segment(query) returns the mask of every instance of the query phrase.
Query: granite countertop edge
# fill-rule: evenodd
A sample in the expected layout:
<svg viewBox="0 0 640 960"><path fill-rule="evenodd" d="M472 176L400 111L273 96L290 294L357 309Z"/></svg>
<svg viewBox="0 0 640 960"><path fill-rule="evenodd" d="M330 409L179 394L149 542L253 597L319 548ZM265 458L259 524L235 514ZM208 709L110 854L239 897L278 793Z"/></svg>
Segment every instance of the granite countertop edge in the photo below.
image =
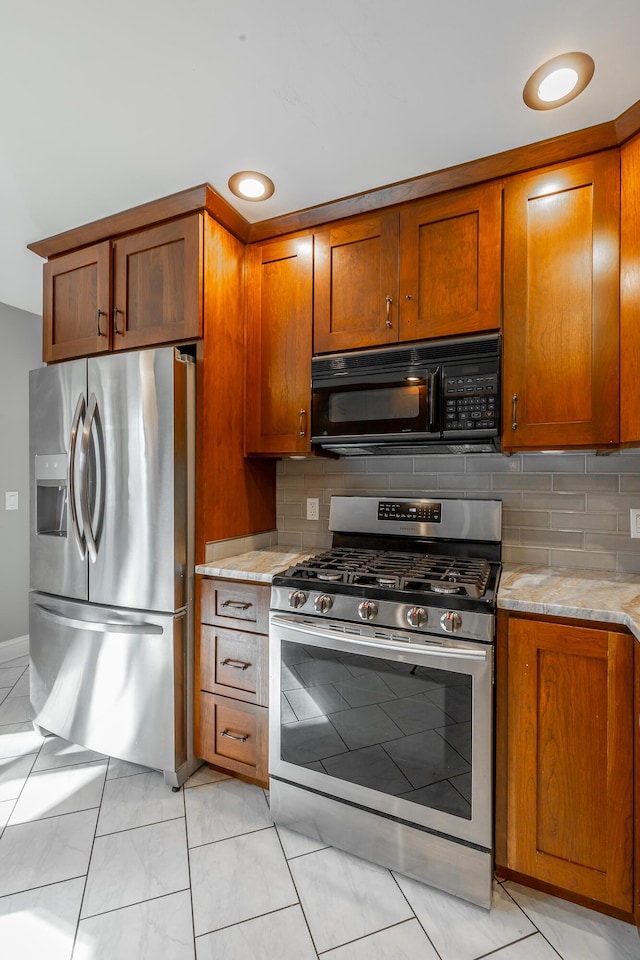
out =
<svg viewBox="0 0 640 960"><path fill-rule="evenodd" d="M533 613L553 617L561 617L618 624L627 627L636 638L640 640L640 575L575 568L556 568L527 564L516 564L504 563L497 595L497 609Z"/></svg>
<svg viewBox="0 0 640 960"><path fill-rule="evenodd" d="M305 551L294 547L273 547L260 549L226 557L196 565L195 570L196 574L207 576L258 582L271 583L274 576L284 571L291 566L317 553L318 549Z"/></svg>

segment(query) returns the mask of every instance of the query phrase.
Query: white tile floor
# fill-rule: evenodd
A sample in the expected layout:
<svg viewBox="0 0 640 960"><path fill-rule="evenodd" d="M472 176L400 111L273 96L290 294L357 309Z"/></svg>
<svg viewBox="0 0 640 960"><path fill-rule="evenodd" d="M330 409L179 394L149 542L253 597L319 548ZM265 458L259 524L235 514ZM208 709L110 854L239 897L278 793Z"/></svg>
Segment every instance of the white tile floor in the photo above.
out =
<svg viewBox="0 0 640 960"><path fill-rule="evenodd" d="M496 886L490 913L416 882L272 825L265 791L201 768L181 792L173 793L157 772L98 755L51 736L43 741L29 724L28 659L0 663L0 958L8 960L258 960L398 960L537 960L640 960L640 939L634 927L510 883Z"/></svg>

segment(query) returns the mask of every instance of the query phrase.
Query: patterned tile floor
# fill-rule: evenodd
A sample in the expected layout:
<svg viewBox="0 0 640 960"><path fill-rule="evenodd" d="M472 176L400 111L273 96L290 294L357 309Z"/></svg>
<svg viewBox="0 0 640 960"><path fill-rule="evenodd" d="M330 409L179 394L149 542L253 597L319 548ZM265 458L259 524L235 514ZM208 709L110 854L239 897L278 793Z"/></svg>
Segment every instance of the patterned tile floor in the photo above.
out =
<svg viewBox="0 0 640 960"><path fill-rule="evenodd" d="M28 659L0 663L0 957L4 960L241 960L472 960L489 956L499 960L640 960L640 939L634 927L510 883L496 886L490 912L271 824L266 791L200 768L181 792L173 793L157 772L98 755L54 737L40 738L29 723Z"/></svg>

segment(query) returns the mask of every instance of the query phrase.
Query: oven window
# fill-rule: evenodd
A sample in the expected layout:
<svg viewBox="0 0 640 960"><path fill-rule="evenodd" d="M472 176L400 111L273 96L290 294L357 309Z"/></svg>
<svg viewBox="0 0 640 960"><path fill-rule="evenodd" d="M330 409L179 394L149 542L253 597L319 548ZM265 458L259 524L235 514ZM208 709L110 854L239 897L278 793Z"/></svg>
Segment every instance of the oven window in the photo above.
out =
<svg viewBox="0 0 640 960"><path fill-rule="evenodd" d="M420 388L408 386L337 392L332 392L329 397L328 412L329 422L336 424L358 422L362 423L383 420L414 420L420 416Z"/></svg>
<svg viewBox="0 0 640 960"><path fill-rule="evenodd" d="M282 640L282 685L281 752L282 760L466 819L471 819L472 739L472 679L470 675L353 654L348 654Z"/></svg>

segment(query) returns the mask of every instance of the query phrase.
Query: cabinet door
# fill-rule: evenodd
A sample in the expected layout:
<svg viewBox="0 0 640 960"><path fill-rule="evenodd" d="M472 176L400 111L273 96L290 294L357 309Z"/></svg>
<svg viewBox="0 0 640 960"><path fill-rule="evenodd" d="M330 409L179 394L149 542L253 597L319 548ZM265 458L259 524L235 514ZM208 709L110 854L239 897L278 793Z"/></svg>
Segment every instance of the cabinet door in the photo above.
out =
<svg viewBox="0 0 640 960"><path fill-rule="evenodd" d="M501 183L490 183L474 189L460 191L408 205L400 214L400 340L423 339L467 334L499 329L501 316Z"/></svg>
<svg viewBox="0 0 640 960"><path fill-rule="evenodd" d="M307 453L310 449L310 427L309 423L313 309L313 237L309 235L257 245L248 249L248 303L245 441L247 454L264 454L279 455Z"/></svg>
<svg viewBox="0 0 640 960"><path fill-rule="evenodd" d="M256 705L201 691L200 698L200 741L199 757L224 769L244 775L266 786L268 778L268 709Z"/></svg>
<svg viewBox="0 0 640 960"><path fill-rule="evenodd" d="M43 362L50 362L97 354L108 350L110 346L111 282L111 245L108 241L55 258L44 264L43 325Z"/></svg>
<svg viewBox="0 0 640 960"><path fill-rule="evenodd" d="M503 369L504 449L605 446L617 443L619 434L618 281L619 253L619 158L617 150L533 174L515 177L505 185L504 280L504 364Z"/></svg>
<svg viewBox="0 0 640 960"><path fill-rule="evenodd" d="M633 910L632 853L633 815L633 638L626 634L511 617L508 636L508 709L507 866L515 871L628 912Z"/></svg>
<svg viewBox="0 0 640 960"><path fill-rule="evenodd" d="M114 251L113 349L127 349L197 338L202 335L203 278L202 274L203 222L201 213L115 240Z"/></svg>
<svg viewBox="0 0 640 960"><path fill-rule="evenodd" d="M315 236L314 352L318 353L360 348L398 341L398 214L394 212L369 218L344 222Z"/></svg>
<svg viewBox="0 0 640 960"><path fill-rule="evenodd" d="M268 707L268 638L264 635L237 631L200 624L200 688L205 691L219 694Z"/></svg>
<svg viewBox="0 0 640 960"><path fill-rule="evenodd" d="M640 439L640 325L637 320L640 315L640 135L621 147L621 254L620 279L620 442L636 444Z"/></svg>

